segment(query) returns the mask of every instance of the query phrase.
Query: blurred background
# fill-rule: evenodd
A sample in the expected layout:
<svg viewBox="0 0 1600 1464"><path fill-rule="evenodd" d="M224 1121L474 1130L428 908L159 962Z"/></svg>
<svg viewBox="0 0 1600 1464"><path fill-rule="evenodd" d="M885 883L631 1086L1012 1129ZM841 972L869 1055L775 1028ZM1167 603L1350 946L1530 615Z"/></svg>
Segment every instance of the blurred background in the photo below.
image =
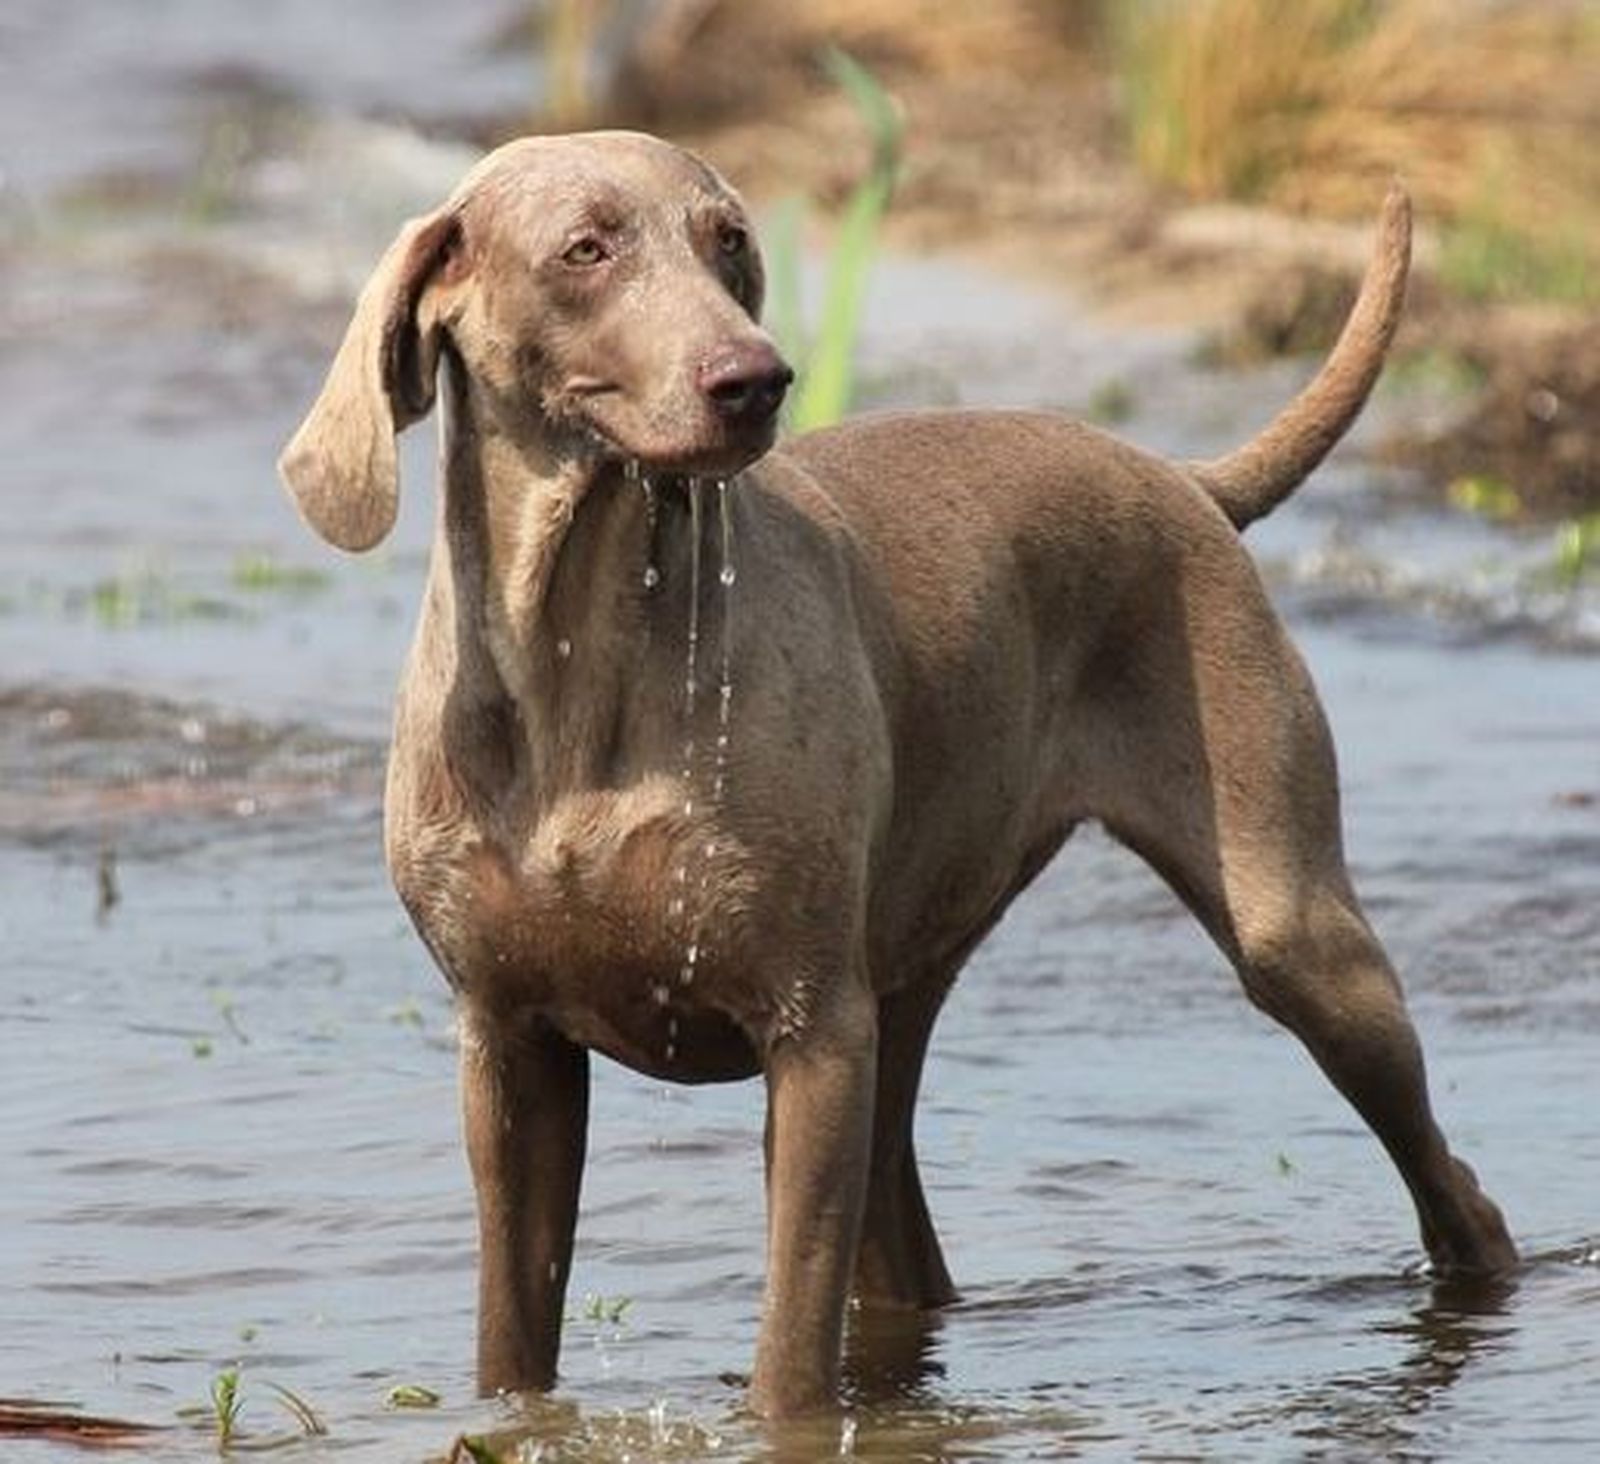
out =
<svg viewBox="0 0 1600 1464"><path fill-rule="evenodd" d="M1583 1458L1600 1426L1596 1338L1600 948L1600 8L1591 0L679 0L453 0L7 0L0 14L0 1035L0 1441L28 1432L41 1458L107 1415L155 1427L163 1457L214 1457L228 1430L306 1458L437 1459L462 1434L507 1458L817 1457L847 1448L869 1457ZM416 609L431 517L432 426L407 434L400 530L372 556L332 556L296 522L271 465L320 381L360 283L402 219L436 204L483 148L527 130L617 125L657 130L704 153L747 195L763 223L775 326L803 371L792 428L884 405L1033 405L1077 412L1158 451L1204 456L1242 441L1309 375L1353 295L1384 186L1398 173L1416 196L1421 231L1407 320L1385 383L1351 443L1249 542L1324 692L1342 752L1351 856L1371 913L1409 984L1444 1116L1537 1260L1516 1292L1463 1299L1418 1279L1407 1205L1372 1145L1294 1048L1243 1005L1219 959L1153 876L1101 837L1077 839L979 955L940 1032L920 1131L933 1207L966 1300L945 1321L878 1338L860 1322L847 1428L783 1443L755 1435L723 1375L748 1363L760 1290L759 1095L750 1087L686 1092L603 1073L562 1392L531 1412L472 1399L473 1218L455 1127L451 1011L383 876L379 800L391 695Z"/></svg>

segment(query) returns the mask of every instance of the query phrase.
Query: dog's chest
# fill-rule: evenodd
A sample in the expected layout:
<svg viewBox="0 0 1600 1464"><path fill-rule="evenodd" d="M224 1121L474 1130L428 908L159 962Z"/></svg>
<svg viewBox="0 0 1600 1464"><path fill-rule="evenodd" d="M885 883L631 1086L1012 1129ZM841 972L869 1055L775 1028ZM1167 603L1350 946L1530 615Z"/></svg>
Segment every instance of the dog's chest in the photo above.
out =
<svg viewBox="0 0 1600 1464"><path fill-rule="evenodd" d="M707 814L686 814L668 779L621 792L571 794L557 800L518 838L461 823L412 838L391 855L399 892L449 979L466 998L487 1009L532 1009L570 1038L644 1072L691 1082L743 1076L757 1069L751 1034L768 1024L770 999L751 985L750 962L742 958L754 899L750 863L738 838Z"/></svg>

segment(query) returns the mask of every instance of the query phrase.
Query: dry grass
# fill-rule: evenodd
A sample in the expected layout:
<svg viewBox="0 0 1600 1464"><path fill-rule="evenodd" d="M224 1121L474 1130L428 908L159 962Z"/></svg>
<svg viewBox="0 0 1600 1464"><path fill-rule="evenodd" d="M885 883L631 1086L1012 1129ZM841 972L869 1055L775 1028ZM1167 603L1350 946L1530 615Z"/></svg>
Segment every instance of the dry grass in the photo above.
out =
<svg viewBox="0 0 1600 1464"><path fill-rule="evenodd" d="M1600 12L1586 0L1142 0L1121 10L1116 40L1136 158L1147 173L1196 197L1251 198L1312 213L1365 214L1388 176L1404 175L1428 213L1474 231L1479 246L1459 253L1467 265L1509 271L1524 290L1548 272L1561 294L1600 292Z"/></svg>

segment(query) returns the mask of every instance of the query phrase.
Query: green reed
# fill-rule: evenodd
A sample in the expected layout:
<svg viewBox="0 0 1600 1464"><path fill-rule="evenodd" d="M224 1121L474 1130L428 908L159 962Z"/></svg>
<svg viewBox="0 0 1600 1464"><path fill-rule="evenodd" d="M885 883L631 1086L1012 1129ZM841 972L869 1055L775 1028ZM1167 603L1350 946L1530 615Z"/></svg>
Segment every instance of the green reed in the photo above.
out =
<svg viewBox="0 0 1600 1464"><path fill-rule="evenodd" d="M881 222L892 198L902 156L903 124L893 99L866 67L836 47L824 53L823 62L830 76L852 101L872 140L870 168L852 193L837 230L829 260L821 313L812 332L807 332L801 321L799 280L800 210L792 203L781 212L769 242L774 328L795 365L798 378L786 418L791 431L802 432L838 421L851 407L855 393L855 355L867 281L877 248Z"/></svg>

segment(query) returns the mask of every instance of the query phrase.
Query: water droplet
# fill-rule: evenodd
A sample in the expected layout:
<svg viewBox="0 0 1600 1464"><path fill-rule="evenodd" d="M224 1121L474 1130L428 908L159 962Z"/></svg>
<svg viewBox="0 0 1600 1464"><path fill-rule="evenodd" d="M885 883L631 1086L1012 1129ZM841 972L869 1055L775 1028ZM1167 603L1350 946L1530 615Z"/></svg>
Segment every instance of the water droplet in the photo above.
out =
<svg viewBox="0 0 1600 1464"><path fill-rule="evenodd" d="M557 641L555 649L558 657L564 660L570 658L573 648L570 639L563 637Z"/></svg>
<svg viewBox="0 0 1600 1464"><path fill-rule="evenodd" d="M736 583L737 573L735 566L725 563L720 570L719 581L725 587L730 587Z"/></svg>
<svg viewBox="0 0 1600 1464"><path fill-rule="evenodd" d="M637 462L630 462L629 479L640 487L643 496L645 522L646 563L642 578L645 591L653 591L660 583L660 572L656 563L659 513L655 484L648 475L643 474Z"/></svg>
<svg viewBox="0 0 1600 1464"><path fill-rule="evenodd" d="M666 1006L670 998L670 990L665 984L659 983L652 987L652 998L658 1006Z"/></svg>

